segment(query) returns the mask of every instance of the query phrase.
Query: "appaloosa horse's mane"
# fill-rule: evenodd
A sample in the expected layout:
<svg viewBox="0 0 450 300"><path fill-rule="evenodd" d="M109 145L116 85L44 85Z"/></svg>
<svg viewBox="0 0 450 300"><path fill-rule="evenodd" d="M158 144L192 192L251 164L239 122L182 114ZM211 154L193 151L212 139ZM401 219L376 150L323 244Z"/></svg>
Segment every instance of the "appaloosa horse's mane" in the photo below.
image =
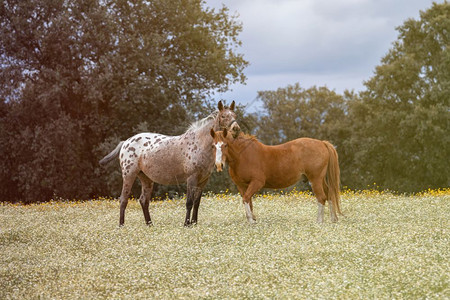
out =
<svg viewBox="0 0 450 300"><path fill-rule="evenodd" d="M204 126L210 123L210 121L215 119L219 113L218 109L208 116L204 118L194 122L190 125L186 131L193 131L203 127Z"/></svg>

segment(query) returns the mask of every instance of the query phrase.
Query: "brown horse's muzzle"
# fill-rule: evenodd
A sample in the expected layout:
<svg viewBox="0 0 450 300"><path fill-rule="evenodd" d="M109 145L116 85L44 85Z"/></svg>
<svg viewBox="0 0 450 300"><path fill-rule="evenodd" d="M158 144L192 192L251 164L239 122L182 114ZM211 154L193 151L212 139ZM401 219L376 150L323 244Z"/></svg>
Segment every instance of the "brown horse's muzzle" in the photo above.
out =
<svg viewBox="0 0 450 300"><path fill-rule="evenodd" d="M214 164L216 165L216 171L219 172L223 171L224 164L221 162L219 163Z"/></svg>

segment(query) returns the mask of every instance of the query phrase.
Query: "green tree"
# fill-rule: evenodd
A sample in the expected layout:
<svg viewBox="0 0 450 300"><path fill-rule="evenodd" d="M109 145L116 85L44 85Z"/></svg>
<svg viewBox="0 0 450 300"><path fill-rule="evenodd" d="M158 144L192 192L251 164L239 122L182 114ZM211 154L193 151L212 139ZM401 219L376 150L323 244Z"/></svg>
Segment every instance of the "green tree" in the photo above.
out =
<svg viewBox="0 0 450 300"><path fill-rule="evenodd" d="M352 137L346 145L358 150L354 154L355 169L360 173L359 181L355 174L354 183L360 187L366 184L378 183L379 187L406 192L412 192L430 188L447 187L450 183L448 158L450 157L449 113L450 85L450 4L446 2L440 4L434 3L430 9L421 12L419 20L410 19L398 28L399 34L398 39L382 61L381 65L376 68L375 75L365 83L367 90L360 94L361 98L349 104L349 119L352 123Z"/></svg>
<svg viewBox="0 0 450 300"><path fill-rule="evenodd" d="M230 16L226 7L219 10L208 9L202 0L165 1L83 0L66 1L60 0L4 0L0 4L0 140L2 160L0 189L9 200L34 201L48 200L51 195L85 198L95 194L110 193L105 178L109 170L98 169L97 162L106 152L106 146L142 130L178 134L195 118L204 113L203 105L213 90L227 90L232 83L245 81L243 70L248 63L237 52L241 27L234 16Z"/></svg>
<svg viewBox="0 0 450 300"><path fill-rule="evenodd" d="M299 84L295 84L273 91L262 91L258 92L258 97L263 103L266 113L258 117L258 128L256 131L257 136L266 143L271 144L277 144L301 137L309 137L319 139L327 139L335 143L341 138L335 134L336 123L341 122L345 117L345 107L346 103L344 97L325 87L312 87L308 89L301 88Z"/></svg>

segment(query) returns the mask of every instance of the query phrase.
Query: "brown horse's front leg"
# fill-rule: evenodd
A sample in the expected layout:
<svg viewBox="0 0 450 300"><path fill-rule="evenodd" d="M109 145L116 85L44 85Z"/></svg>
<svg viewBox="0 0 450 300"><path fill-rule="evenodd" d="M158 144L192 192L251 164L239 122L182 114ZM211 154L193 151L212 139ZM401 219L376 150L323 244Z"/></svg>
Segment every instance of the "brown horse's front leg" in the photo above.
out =
<svg viewBox="0 0 450 300"><path fill-rule="evenodd" d="M252 181L251 181L243 195L243 202L246 215L247 219L250 224L252 224L256 221L256 217L253 213L252 196L264 186L264 182L258 180L254 180Z"/></svg>

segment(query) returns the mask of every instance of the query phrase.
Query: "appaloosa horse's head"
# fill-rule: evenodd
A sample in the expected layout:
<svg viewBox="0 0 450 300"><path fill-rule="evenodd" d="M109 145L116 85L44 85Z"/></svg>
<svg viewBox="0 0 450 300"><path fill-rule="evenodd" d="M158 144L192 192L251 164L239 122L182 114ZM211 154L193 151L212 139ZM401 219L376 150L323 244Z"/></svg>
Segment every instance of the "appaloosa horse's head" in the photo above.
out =
<svg viewBox="0 0 450 300"><path fill-rule="evenodd" d="M218 116L218 126L215 127L214 130L219 131L226 129L235 137L239 135L241 129L236 120L236 114L234 110L235 108L235 101L233 101L229 107L223 105L222 101L219 101L218 106L219 111Z"/></svg>

